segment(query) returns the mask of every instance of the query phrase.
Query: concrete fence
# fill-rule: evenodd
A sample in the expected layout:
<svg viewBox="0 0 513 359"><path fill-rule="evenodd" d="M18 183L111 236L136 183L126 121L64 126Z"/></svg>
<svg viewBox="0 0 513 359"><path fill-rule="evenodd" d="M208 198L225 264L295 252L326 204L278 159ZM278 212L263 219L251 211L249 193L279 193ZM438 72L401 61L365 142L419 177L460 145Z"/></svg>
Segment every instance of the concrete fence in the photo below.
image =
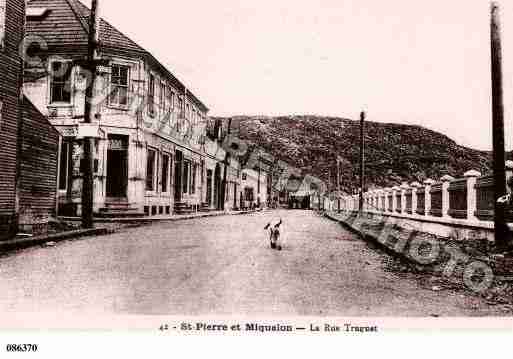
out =
<svg viewBox="0 0 513 359"><path fill-rule="evenodd" d="M477 170L470 170L464 174L462 178L454 178L448 175L444 176L437 181L429 179L422 183L414 182L410 184L404 183L400 186L377 189L364 193L364 212L368 215L374 215L392 217L416 224L426 231L439 235L447 236L456 230L463 229L467 232L474 230L486 232L486 237L493 238L494 196L493 176L482 176ZM358 211L359 195L344 196L340 202L340 211ZM513 177L513 161L508 161L506 165L506 178ZM513 228L513 210L509 209L505 213L511 228ZM510 194L512 189L508 188Z"/></svg>

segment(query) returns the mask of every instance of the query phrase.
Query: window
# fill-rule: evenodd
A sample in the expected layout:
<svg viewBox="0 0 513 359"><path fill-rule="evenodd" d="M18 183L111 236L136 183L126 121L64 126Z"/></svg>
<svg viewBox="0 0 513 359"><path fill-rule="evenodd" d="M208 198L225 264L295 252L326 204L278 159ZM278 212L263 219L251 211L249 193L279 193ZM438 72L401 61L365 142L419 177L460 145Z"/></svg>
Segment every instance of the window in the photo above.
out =
<svg viewBox="0 0 513 359"><path fill-rule="evenodd" d="M246 201L250 201L250 202L254 201L254 197L253 188L246 187L244 190L244 197Z"/></svg>
<svg viewBox="0 0 513 359"><path fill-rule="evenodd" d="M178 101L178 109L180 112L181 117L185 116L184 115L183 110L184 112L183 106L183 102L182 98L179 98Z"/></svg>
<svg viewBox="0 0 513 359"><path fill-rule="evenodd" d="M165 112L168 113L170 112L172 106L171 105L171 89L170 87L166 87L165 90Z"/></svg>
<svg viewBox="0 0 513 359"><path fill-rule="evenodd" d="M169 105L171 109L174 109L175 105L175 94L172 90L171 88L167 89L169 90L168 94L169 98Z"/></svg>
<svg viewBox="0 0 513 359"><path fill-rule="evenodd" d="M55 61L51 63L50 90L50 103L71 103L71 67L72 69L71 62Z"/></svg>
<svg viewBox="0 0 513 359"><path fill-rule="evenodd" d="M71 174L72 169L71 164L72 153L71 155L72 148L72 144L69 142L63 142L62 144L60 156L60 161L59 184L59 190L67 190L68 184L68 180Z"/></svg>
<svg viewBox="0 0 513 359"><path fill-rule="evenodd" d="M194 194L195 194L196 188L196 183L197 169L197 165L198 164L194 163L192 172L191 189L191 193Z"/></svg>
<svg viewBox="0 0 513 359"><path fill-rule="evenodd" d="M146 190L149 191L154 191L155 189L155 173L156 165L155 167L156 157L156 151L148 148L147 159L146 181Z"/></svg>
<svg viewBox="0 0 513 359"><path fill-rule="evenodd" d="M3 103L1 99L0 101L0 130L2 130L3 124Z"/></svg>
<svg viewBox="0 0 513 359"><path fill-rule="evenodd" d="M111 69L111 89L110 93L109 102L111 105L120 106L128 106L129 75L129 66L113 65Z"/></svg>
<svg viewBox="0 0 513 359"><path fill-rule="evenodd" d="M3 48L5 36L5 29L6 9L6 0L0 0L0 49Z"/></svg>
<svg viewBox="0 0 513 359"><path fill-rule="evenodd" d="M162 191L163 193L167 193L169 189L169 181L170 175L169 177L170 160L170 156L166 154L164 154L162 158Z"/></svg>
<svg viewBox="0 0 513 359"><path fill-rule="evenodd" d="M166 87L164 82L160 82L159 101L160 111L161 113L165 113L166 109L165 99L166 99L165 93L166 91Z"/></svg>
<svg viewBox="0 0 513 359"><path fill-rule="evenodd" d="M150 74L149 78L148 93L148 111L150 116L153 117L155 114L154 102L155 98L154 99L155 93L155 78L154 76Z"/></svg>
<svg viewBox="0 0 513 359"><path fill-rule="evenodd" d="M183 178L183 193L188 193L189 181L190 166L190 162L188 161L184 161Z"/></svg>

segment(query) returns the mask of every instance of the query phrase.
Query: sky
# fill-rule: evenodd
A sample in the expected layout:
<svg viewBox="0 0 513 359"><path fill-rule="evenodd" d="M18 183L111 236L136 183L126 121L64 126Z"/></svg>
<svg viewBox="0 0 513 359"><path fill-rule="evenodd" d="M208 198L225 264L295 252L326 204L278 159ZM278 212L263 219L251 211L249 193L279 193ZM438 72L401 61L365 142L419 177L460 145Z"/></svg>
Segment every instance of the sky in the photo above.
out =
<svg viewBox="0 0 513 359"><path fill-rule="evenodd" d="M100 15L153 54L209 107L211 116L316 114L357 119L362 109L366 111L368 120L419 125L441 132L462 145L489 151L492 145L490 51L490 3L485 0L386 0L320 0L314 1L276 0L243 1L231 0L143 1L100 0ZM513 148L513 1L498 1L501 7L506 137L507 149Z"/></svg>

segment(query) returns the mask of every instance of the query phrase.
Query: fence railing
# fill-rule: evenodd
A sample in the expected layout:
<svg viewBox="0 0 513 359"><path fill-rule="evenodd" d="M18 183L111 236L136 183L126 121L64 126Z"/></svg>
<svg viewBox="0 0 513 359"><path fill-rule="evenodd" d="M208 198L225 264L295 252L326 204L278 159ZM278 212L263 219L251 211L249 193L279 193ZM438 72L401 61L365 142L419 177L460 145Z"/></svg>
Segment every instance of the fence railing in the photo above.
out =
<svg viewBox="0 0 513 359"><path fill-rule="evenodd" d="M446 175L438 181L428 179L421 184L416 182L410 184L404 183L399 187L377 189L364 193L364 211L379 212L390 215L397 214L415 217L431 217L435 220L444 218L468 221L492 221L494 216L494 195L493 176L483 176L478 171L472 170L465 173L463 178L455 178ZM358 195L344 197L341 210L358 210ZM506 165L506 178L513 177L513 161L508 161ZM513 208L505 210L508 222L513 222ZM510 194L512 189L508 188Z"/></svg>
<svg viewBox="0 0 513 359"><path fill-rule="evenodd" d="M494 183L493 176L485 176L477 179L475 187L476 187L477 206L476 207L475 215L478 219L483 220L493 220L494 216Z"/></svg>
<svg viewBox="0 0 513 359"><path fill-rule="evenodd" d="M450 206L448 214L454 218L463 219L467 219L468 214L467 191L467 180L466 178L460 179L450 182L448 190L449 192L449 200Z"/></svg>

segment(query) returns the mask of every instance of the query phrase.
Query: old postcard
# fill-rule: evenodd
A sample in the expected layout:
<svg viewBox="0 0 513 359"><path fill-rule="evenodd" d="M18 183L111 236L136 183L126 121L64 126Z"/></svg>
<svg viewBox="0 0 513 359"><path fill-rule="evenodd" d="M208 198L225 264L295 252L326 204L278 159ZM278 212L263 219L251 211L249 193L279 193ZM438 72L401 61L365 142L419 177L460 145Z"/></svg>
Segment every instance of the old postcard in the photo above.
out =
<svg viewBox="0 0 513 359"><path fill-rule="evenodd" d="M192 335L373 337L402 332L496 331L509 334L513 328L513 160L512 151L513 5L505 1L418 1L328 0L220 1L0 0L0 328L3 332L45 330L54 332L115 330L174 337ZM41 343L12 340L1 347L0 352L39 352Z"/></svg>

